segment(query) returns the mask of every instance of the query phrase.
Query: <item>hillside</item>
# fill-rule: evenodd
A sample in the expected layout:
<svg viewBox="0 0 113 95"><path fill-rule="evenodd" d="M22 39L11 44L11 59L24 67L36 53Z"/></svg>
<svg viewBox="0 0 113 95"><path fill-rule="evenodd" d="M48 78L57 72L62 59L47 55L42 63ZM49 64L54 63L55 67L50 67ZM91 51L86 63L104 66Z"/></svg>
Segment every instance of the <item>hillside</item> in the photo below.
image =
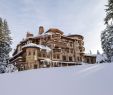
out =
<svg viewBox="0 0 113 95"><path fill-rule="evenodd" d="M68 67L50 68L45 68L34 70L25 71L13 73L11 74L1 74L0 77L0 95L113 95L113 64L108 64L108 63L106 64L102 64L88 65L76 66Z"/></svg>

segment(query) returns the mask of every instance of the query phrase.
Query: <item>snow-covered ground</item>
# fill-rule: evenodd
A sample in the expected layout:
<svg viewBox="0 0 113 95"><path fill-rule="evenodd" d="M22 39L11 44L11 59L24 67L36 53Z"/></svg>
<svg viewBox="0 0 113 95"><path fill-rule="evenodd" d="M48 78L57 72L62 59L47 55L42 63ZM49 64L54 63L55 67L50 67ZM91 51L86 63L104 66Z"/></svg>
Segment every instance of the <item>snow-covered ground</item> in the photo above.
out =
<svg viewBox="0 0 113 95"><path fill-rule="evenodd" d="M1 74L0 77L0 95L113 95L113 63L103 63L105 64L85 65L68 67L50 68L49 69L45 68L34 70L25 71L12 73L13 74Z"/></svg>

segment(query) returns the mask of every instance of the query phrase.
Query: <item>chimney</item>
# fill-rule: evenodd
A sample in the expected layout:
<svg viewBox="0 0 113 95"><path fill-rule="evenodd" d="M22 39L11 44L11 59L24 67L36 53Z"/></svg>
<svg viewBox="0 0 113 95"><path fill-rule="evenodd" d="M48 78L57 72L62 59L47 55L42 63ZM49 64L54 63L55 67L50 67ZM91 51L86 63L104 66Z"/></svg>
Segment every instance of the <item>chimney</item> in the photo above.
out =
<svg viewBox="0 0 113 95"><path fill-rule="evenodd" d="M28 32L27 31L26 38L33 37L33 34L32 34Z"/></svg>
<svg viewBox="0 0 113 95"><path fill-rule="evenodd" d="M44 32L44 28L45 27L41 26L39 28L39 34L45 33Z"/></svg>

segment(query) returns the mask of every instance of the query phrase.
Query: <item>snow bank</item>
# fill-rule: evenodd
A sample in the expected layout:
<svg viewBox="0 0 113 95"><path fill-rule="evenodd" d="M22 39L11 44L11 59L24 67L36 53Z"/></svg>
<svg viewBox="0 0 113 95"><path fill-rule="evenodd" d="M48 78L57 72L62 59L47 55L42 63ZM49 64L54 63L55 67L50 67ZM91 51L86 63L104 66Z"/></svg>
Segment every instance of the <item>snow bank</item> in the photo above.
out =
<svg viewBox="0 0 113 95"><path fill-rule="evenodd" d="M8 74L4 74L0 75L0 95L113 95L113 64L94 64L96 65L91 64L89 65L85 65L68 67L50 68L45 68L34 70L24 71L17 73Z"/></svg>

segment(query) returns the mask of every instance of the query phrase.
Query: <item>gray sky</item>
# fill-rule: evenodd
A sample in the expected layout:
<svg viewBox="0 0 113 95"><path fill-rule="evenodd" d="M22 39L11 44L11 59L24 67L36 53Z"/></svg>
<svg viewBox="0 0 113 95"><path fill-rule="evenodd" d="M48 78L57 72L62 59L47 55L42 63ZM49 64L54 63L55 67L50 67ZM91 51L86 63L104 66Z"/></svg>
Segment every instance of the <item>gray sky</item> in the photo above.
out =
<svg viewBox="0 0 113 95"><path fill-rule="evenodd" d="M50 28L58 28L64 32L66 34L70 34L68 33L75 34L80 34L84 36L85 46L86 52L92 51L92 53L96 53L97 51L98 50L102 52L100 40L100 35L101 31L105 28L103 18L104 20L105 14L105 10L104 12L105 6L103 5L107 4L107 0L0 0L0 17L1 17L7 20L9 25L9 28L11 31L13 39L13 46L12 44L13 50L17 44L24 38L25 38L26 32L29 31L36 35L37 35L38 31L38 27L43 25L45 29L46 30Z"/></svg>

